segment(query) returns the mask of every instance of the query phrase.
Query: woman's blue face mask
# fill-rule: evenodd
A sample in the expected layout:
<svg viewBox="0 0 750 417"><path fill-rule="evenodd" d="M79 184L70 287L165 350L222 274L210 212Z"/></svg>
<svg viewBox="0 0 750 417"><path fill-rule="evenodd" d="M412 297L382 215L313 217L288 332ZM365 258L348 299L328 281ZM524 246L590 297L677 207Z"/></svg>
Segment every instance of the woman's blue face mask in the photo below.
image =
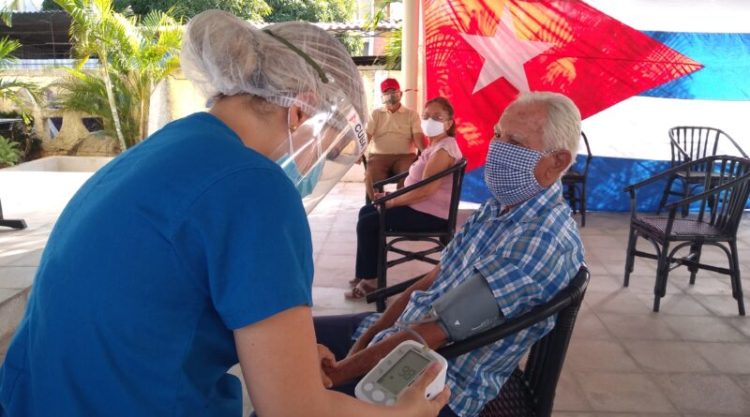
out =
<svg viewBox="0 0 750 417"><path fill-rule="evenodd" d="M302 175L296 161L289 155L293 150L293 142L291 120L291 113L287 113L287 117L288 129L287 140L289 151L280 158L275 161L284 171L287 176L292 182L302 198L311 194L318 181L324 164L324 160L316 161L313 166L308 169L305 175Z"/></svg>
<svg viewBox="0 0 750 417"><path fill-rule="evenodd" d="M295 161L286 154L275 162L283 169L285 173L295 186L295 187L303 198L308 195L311 194L320 177L321 172L325 161L320 161L310 168L305 176L301 175Z"/></svg>

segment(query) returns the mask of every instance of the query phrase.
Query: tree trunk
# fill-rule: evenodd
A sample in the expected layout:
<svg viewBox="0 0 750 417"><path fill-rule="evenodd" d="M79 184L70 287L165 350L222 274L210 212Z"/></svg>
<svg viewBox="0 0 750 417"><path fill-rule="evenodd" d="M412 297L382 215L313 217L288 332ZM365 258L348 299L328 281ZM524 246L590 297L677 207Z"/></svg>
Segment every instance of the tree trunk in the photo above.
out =
<svg viewBox="0 0 750 417"><path fill-rule="evenodd" d="M126 151L127 147L120 123L119 112L116 105L113 88L109 73L107 61L107 55L106 51L103 47L99 55L104 73L105 86L115 129L118 141L122 152Z"/></svg>
<svg viewBox="0 0 750 417"><path fill-rule="evenodd" d="M139 125L140 139L141 140L145 139L148 135L148 128L150 112L150 102L151 96L153 92L153 83L150 79L141 97L140 110L140 121Z"/></svg>

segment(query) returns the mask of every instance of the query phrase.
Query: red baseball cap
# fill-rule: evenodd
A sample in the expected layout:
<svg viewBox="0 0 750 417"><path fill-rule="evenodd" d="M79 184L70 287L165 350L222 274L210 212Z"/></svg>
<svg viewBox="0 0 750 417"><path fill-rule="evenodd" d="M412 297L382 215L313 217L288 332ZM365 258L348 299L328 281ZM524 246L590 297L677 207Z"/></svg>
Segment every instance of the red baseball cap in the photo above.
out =
<svg viewBox="0 0 750 417"><path fill-rule="evenodd" d="M392 78L386 78L381 84L381 92L385 92L387 90L391 89L400 90L400 86L397 80Z"/></svg>

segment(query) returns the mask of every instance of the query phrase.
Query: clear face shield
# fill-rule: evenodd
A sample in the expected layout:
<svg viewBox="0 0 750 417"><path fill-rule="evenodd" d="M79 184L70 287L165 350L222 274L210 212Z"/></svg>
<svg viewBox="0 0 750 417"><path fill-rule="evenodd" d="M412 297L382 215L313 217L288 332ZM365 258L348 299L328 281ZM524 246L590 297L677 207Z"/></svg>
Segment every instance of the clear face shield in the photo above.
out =
<svg viewBox="0 0 750 417"><path fill-rule="evenodd" d="M355 109L346 97L340 97L324 110L317 110L315 114L309 115L290 135L286 145L287 149L280 149L278 153L281 157L276 159L277 164L282 168L300 193L306 211L308 215L315 207L338 182L361 156L367 144L366 133L362 122Z"/></svg>

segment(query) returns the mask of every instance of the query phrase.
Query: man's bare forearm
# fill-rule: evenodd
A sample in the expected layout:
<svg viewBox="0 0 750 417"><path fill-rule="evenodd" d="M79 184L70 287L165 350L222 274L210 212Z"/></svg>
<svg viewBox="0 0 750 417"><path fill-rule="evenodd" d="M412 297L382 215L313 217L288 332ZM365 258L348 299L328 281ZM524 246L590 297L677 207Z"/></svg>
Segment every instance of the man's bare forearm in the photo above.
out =
<svg viewBox="0 0 750 417"><path fill-rule="evenodd" d="M377 363L397 346L405 340L413 340L418 339L412 334L405 331L400 331L379 342L355 354L349 356L336 364L335 368L325 369L326 373L332 381L334 386L354 379L363 376L374 367ZM438 324L433 322L411 326L414 331L420 334L427 345L434 349L444 345L447 341L447 334Z"/></svg>
<svg viewBox="0 0 750 417"><path fill-rule="evenodd" d="M424 277L413 284L398 296L387 308L378 320L369 327L359 339L355 342L350 351L350 355L358 352L366 347L377 333L394 325L407 306L411 296L414 291L424 291L430 287L439 273L439 266L436 266L434 269L427 273Z"/></svg>

